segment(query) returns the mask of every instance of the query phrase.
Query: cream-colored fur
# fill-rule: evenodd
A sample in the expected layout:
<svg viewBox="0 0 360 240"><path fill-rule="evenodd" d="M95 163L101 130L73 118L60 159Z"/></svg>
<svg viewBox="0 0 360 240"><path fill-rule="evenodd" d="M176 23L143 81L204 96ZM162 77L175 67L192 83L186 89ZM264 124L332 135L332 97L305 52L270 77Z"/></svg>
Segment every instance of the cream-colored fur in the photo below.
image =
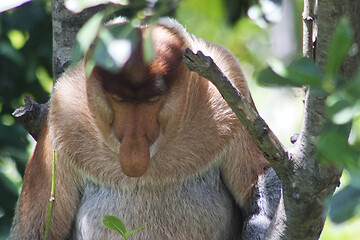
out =
<svg viewBox="0 0 360 240"><path fill-rule="evenodd" d="M151 148L151 158L149 167L143 176L136 178L127 177L122 171L118 159L120 145L113 132L111 125L114 115L100 84L93 75L87 80L85 76L84 62L80 62L76 67L67 71L56 84L45 126L32 160L38 163L28 165L23 189L10 239L35 239L42 237L49 193L49 183L51 172L51 150L56 149L58 153L58 172L54 218L51 231L53 239L64 239L71 236L76 239L118 239L118 235L102 226L103 215L113 215L123 220L129 229L147 222L147 226L136 234L130 239L239 239L242 225L238 207L246 208L254 184L269 166L252 138L232 112L215 87L208 81L185 69L179 79L171 88L159 116L160 134ZM222 47L197 38L187 33L183 27L174 20L162 19L157 29L168 29L184 41L185 45L194 51L200 50L206 55L211 56L222 71L246 97L251 102L250 94L238 62L230 52ZM36 177L41 178L43 182L35 181ZM33 182L47 187L34 186ZM29 206L35 208L28 211Z"/></svg>

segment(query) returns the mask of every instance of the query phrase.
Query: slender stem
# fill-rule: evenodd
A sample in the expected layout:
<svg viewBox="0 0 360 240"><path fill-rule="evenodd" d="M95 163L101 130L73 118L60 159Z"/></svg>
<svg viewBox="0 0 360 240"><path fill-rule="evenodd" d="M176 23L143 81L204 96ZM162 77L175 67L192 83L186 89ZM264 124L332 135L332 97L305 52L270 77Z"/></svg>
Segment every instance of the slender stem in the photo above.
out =
<svg viewBox="0 0 360 240"><path fill-rule="evenodd" d="M313 58L313 51L314 53L313 44L313 24L315 19L314 12L314 0L304 0L304 8L302 16L303 22L303 55L304 57Z"/></svg>
<svg viewBox="0 0 360 240"><path fill-rule="evenodd" d="M51 195L49 201L49 205L47 219L44 239L46 240L48 237L50 229L51 224L52 216L53 205L55 200L55 191L56 173L56 152L54 149L53 156L53 161L52 176Z"/></svg>

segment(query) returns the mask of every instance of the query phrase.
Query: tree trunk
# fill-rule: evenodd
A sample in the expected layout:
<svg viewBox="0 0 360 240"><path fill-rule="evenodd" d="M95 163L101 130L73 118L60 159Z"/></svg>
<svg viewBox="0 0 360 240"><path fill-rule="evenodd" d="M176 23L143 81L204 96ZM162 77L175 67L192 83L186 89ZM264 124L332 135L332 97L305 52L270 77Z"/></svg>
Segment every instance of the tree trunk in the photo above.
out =
<svg viewBox="0 0 360 240"><path fill-rule="evenodd" d="M52 14L53 36L53 71L54 85L61 74L67 69L70 64L71 60L71 54L72 48L75 42L76 35L79 30L87 20L91 18L95 13L105 8L104 5L91 8L85 10L78 14L74 14L64 7L64 0L52 0Z"/></svg>
<svg viewBox="0 0 360 240"><path fill-rule="evenodd" d="M295 146L291 151L292 160L294 164L293 171L287 180L283 182L283 198L273 223L273 229L269 230L268 239L318 239L323 228L326 211L325 200L333 193L335 188L339 183L341 172L336 166L325 165L318 163L316 153L316 143L323 127L326 121L325 106L326 95L310 88L305 91L305 114L302 127L301 134ZM303 17L304 21L304 29L303 54L307 57L314 57L317 64L322 68L324 68L329 43L333 32L337 23L342 16L346 16L349 18L355 33L355 42L360 47L360 2L348 0L343 1L333 0L325 0L315 1L317 11L315 16L311 7L314 6L314 0L305 0ZM342 74L349 79L353 78L359 67L360 52L348 58L345 62L342 69ZM315 20L314 29L314 36L312 33L313 20ZM314 46L312 40L315 40Z"/></svg>

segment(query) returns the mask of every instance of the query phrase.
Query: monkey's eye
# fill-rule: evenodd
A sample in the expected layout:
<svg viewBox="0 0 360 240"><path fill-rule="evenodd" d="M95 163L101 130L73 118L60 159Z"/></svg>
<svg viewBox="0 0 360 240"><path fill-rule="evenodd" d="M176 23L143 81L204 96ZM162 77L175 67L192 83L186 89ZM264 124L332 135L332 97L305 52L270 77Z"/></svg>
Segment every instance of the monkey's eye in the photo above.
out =
<svg viewBox="0 0 360 240"><path fill-rule="evenodd" d="M123 103L127 101L123 98L117 95L112 95L112 99L116 102L119 103Z"/></svg>
<svg viewBox="0 0 360 240"><path fill-rule="evenodd" d="M145 102L150 103L155 103L159 101L160 100L160 96L157 96L147 99L147 101Z"/></svg>

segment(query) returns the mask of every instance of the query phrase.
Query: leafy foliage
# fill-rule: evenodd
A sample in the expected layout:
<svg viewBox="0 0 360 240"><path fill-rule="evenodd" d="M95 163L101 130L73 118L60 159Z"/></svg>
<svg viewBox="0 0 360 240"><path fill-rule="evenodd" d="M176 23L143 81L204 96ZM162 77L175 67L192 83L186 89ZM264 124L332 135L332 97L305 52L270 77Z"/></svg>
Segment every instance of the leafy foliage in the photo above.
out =
<svg viewBox="0 0 360 240"><path fill-rule="evenodd" d="M140 41L138 36L137 27L141 24L147 23L150 25L162 16L169 15L177 8L180 1L176 0L149 1L143 0L131 1L115 0L111 1L105 0L98 0L91 2L79 0L68 0L66 5L70 10L81 11L85 8L95 6L101 3L116 3L109 8L94 15L80 30L78 34L73 58L76 62L86 54L92 45L94 45L88 59L86 69L87 73L90 73L93 67L97 65L114 73L120 70L129 59L132 53ZM142 43L143 54L146 61L150 61L154 55L150 34ZM126 16L128 21L120 20L124 23L120 25L104 24L110 19L117 16ZM113 53L118 49L121 49L123 53L121 56Z"/></svg>
<svg viewBox="0 0 360 240"><path fill-rule="evenodd" d="M281 0L259 0L257 5L255 4L249 8L248 13L249 17L259 26L262 28L266 28L270 25L268 24L279 22L282 16L282 11Z"/></svg>
<svg viewBox="0 0 360 240"><path fill-rule="evenodd" d="M320 161L333 162L348 170L352 179L360 179L360 171L354 171L354 169L360 169L360 151L356 143L360 143L360 137L356 120L360 115L360 70L355 79L345 79L340 70L343 63L346 58L353 43L354 34L349 22L346 18L342 18L336 27L330 43L324 71L321 71L314 62L309 59L302 58L293 62L287 66L285 66L277 61L271 61L268 67L256 74L257 81L262 85L271 86L287 86L300 87L305 85L309 85L321 92L328 95L326 103L326 112L329 120L320 138L318 145L318 153ZM330 216L332 220L338 223L347 220L360 212L360 184L353 180L350 185L339 191L330 202ZM350 132L352 135L352 141L350 141Z"/></svg>
<svg viewBox="0 0 360 240"><path fill-rule="evenodd" d="M123 222L119 219L113 216L105 216L103 220L103 223L106 227L119 233L123 236L125 240L128 240L131 235L137 232L142 229L146 226L146 223L145 223L140 226L133 229L127 231L125 226Z"/></svg>
<svg viewBox="0 0 360 240"><path fill-rule="evenodd" d="M273 59L269 62L270 67L268 67L261 71L257 73L256 78L259 84L266 86L287 86L300 87L305 85L320 86L323 78L323 74L316 64L310 59L306 58L302 58L293 62L288 66L284 66L280 61Z"/></svg>

